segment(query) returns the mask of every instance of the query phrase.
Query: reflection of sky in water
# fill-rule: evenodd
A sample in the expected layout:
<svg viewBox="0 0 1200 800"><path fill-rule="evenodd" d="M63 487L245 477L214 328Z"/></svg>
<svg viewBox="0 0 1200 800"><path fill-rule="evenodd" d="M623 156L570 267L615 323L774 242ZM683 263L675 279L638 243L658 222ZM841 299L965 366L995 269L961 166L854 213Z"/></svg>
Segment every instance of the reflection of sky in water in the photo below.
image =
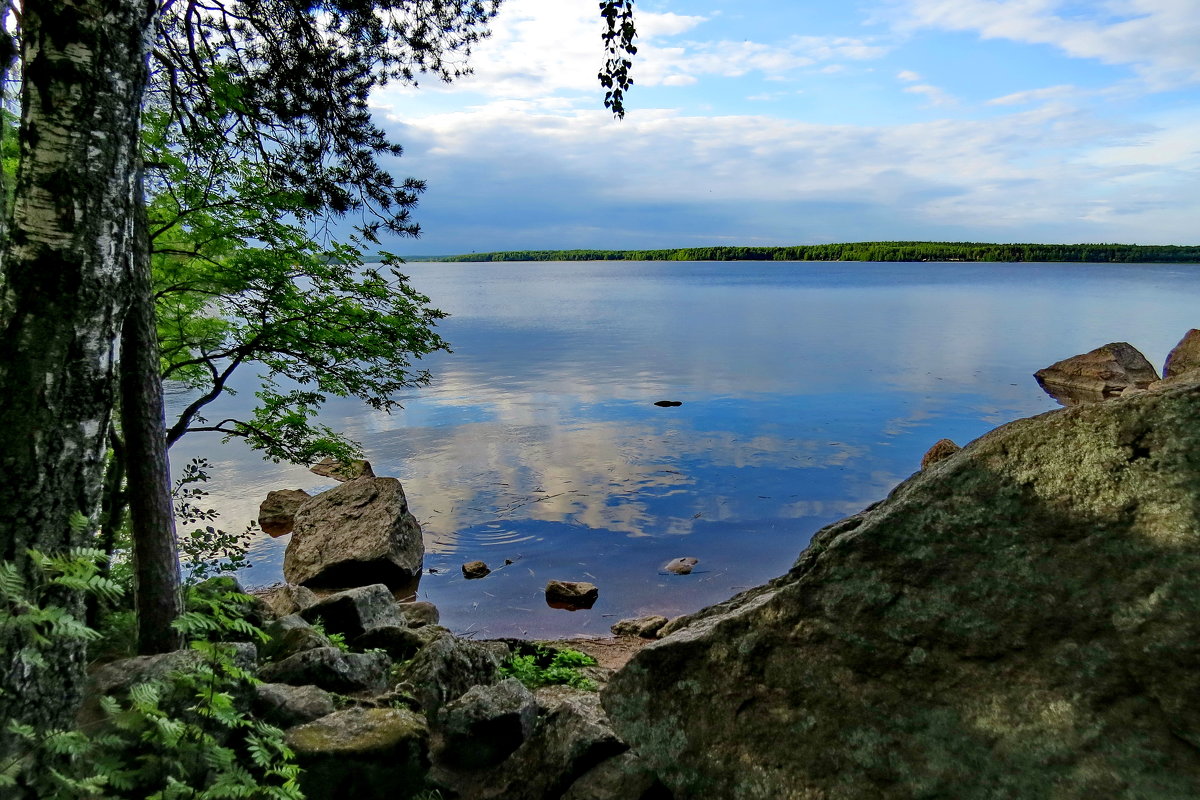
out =
<svg viewBox="0 0 1200 800"><path fill-rule="evenodd" d="M1157 364L1197 318L1200 272L1169 266L900 264L583 264L408 264L415 285L453 315L442 328L456 352L429 360L436 382L403 398L404 409L387 416L347 400L332 400L321 420L361 441L378 474L399 476L426 534L427 559L420 594L438 604L451 629L494 635L604 633L615 619L642 613L679 614L784 572L815 530L878 499L916 468L925 449L944 435L963 444L1000 423L1056 407L1030 377L1039 367L1110 341L1129 340ZM176 464L200 454L215 462L212 500L229 526L256 515L257 503L272 488L326 489L330 483L302 469L263 462L240 446L192 434L172 452ZM601 598L590 612L547 609L540 593L549 578L594 581ZM263 538L254 545L250 584L278 581L285 541ZM702 559L697 572L683 577L657 574L661 563L684 554ZM482 581L464 581L457 566L477 558L502 567ZM248 405L248 390L227 402L230 411ZM681 408L656 408L659 399L682 400Z"/></svg>

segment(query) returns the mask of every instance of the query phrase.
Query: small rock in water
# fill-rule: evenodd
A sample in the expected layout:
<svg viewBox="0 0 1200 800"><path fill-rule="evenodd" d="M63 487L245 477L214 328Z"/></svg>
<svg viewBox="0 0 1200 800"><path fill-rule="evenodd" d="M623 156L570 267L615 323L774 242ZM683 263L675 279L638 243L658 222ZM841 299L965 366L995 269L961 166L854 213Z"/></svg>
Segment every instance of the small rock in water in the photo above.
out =
<svg viewBox="0 0 1200 800"><path fill-rule="evenodd" d="M591 583L550 580L547 584L545 590L547 604L555 608L563 608L571 610L590 609L598 598L598 588Z"/></svg>
<svg viewBox="0 0 1200 800"><path fill-rule="evenodd" d="M654 405L661 407L677 407L682 405L681 401L660 400L655 402Z"/></svg>
<svg viewBox="0 0 1200 800"><path fill-rule="evenodd" d="M485 562L477 560L463 564L461 568L464 578L469 579L479 579L485 577L491 571Z"/></svg>
<svg viewBox="0 0 1200 800"><path fill-rule="evenodd" d="M699 559L692 557L679 557L668 562L662 567L662 571L678 575L686 575L691 573L693 569L698 563Z"/></svg>

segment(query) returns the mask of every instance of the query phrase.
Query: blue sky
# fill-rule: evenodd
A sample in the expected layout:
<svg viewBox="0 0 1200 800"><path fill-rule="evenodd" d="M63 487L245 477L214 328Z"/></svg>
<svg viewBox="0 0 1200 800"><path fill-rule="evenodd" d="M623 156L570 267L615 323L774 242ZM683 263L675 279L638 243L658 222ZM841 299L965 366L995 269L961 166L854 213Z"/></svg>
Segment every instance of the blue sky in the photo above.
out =
<svg viewBox="0 0 1200 800"><path fill-rule="evenodd" d="M489 250L591 247L620 249L728 244L797 244L888 239L1200 244L1200 6L1196 0L853 0L841 3L771 0L637 0L639 48L624 121L605 112L596 73L603 60L596 0L505 0L490 39L475 49L473 75L448 86L430 80L415 88L389 87L374 96L376 118L407 151L391 170L430 182L417 212L422 239L386 241L386 248L402 254L442 254Z"/></svg>

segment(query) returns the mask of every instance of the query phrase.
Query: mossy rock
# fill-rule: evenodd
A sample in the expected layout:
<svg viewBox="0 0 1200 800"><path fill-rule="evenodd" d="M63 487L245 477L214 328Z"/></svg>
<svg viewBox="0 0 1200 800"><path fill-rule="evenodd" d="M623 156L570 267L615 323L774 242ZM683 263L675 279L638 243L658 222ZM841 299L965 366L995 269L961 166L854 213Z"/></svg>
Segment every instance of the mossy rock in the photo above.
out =
<svg viewBox="0 0 1200 800"><path fill-rule="evenodd" d="M423 790L429 763L428 758L429 733L424 717L402 708L351 708L291 729L287 733L287 740L303 770L301 788L308 800L342 799L367 800L411 797Z"/></svg>

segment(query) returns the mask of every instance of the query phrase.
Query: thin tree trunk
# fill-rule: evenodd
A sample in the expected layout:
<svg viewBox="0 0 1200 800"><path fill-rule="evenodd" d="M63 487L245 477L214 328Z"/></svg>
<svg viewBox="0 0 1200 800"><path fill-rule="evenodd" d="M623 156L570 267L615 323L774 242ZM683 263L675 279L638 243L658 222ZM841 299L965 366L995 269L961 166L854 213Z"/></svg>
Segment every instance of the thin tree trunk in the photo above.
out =
<svg viewBox="0 0 1200 800"><path fill-rule="evenodd" d="M91 532L73 533L67 522L74 511L97 517L115 380L116 345L130 299L134 249L146 247L145 238L137 236L131 211L141 189L137 170L140 115L155 4L146 0L26 0L22 3L20 164L14 183L14 207L3 250L0 296L0 493L5 509L0 516L0 558L27 564L25 548L55 550L87 542ZM24 720L42 729L70 723L83 679L84 647L76 642L56 641L39 668L20 650L23 643L0 639L0 720ZM13 743L0 738L0 756ZM79 613L79 598L64 598Z"/></svg>
<svg viewBox="0 0 1200 800"><path fill-rule="evenodd" d="M133 299L123 328L120 370L121 424L135 567L135 606L137 614L139 654L147 655L179 649L183 640L170 624L183 612L174 514L170 494L170 480L155 312L152 297L148 235L144 203L136 204L139 238L146 244L137 254L133 283Z"/></svg>

